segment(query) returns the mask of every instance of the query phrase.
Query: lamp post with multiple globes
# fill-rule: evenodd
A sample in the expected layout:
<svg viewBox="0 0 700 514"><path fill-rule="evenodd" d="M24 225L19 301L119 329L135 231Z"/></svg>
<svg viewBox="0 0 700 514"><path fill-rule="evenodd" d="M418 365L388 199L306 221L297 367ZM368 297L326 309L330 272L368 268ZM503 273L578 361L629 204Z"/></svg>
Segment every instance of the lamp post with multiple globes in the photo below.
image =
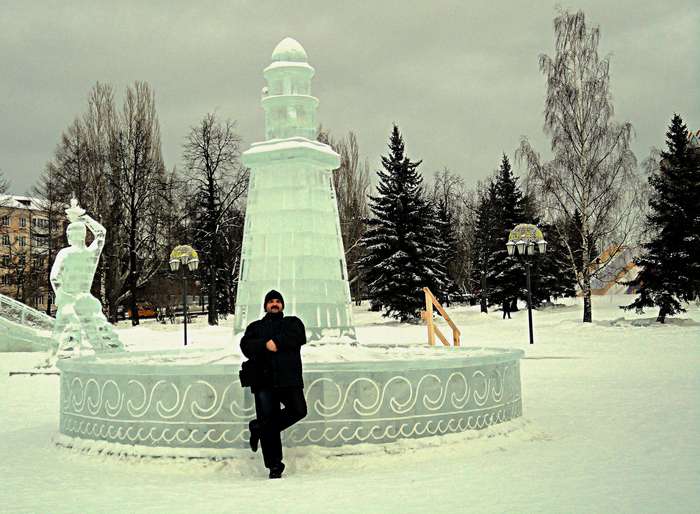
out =
<svg viewBox="0 0 700 514"><path fill-rule="evenodd" d="M188 317L187 294L187 281L185 267L191 272L197 271L199 260L197 252L190 245L178 245L171 251L169 264L172 271L177 272L180 268L183 285L183 304L184 326L184 346L187 346L187 327Z"/></svg>
<svg viewBox="0 0 700 514"><path fill-rule="evenodd" d="M531 283L530 276L530 257L536 253L544 254L546 251L547 244L540 229L531 224L518 224L510 233L506 245L509 256L518 255L524 260L526 269L526 280L528 299L528 308L529 340L530 344L534 344L533 332L532 313Z"/></svg>

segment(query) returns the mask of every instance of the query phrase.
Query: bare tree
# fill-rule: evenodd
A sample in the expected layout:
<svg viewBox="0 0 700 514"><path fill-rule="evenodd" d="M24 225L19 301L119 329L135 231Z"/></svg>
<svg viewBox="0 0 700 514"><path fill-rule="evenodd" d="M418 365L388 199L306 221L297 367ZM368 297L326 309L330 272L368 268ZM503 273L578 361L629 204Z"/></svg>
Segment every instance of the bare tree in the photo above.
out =
<svg viewBox="0 0 700 514"><path fill-rule="evenodd" d="M95 219L103 225L111 235L116 235L119 229L118 225L109 222L110 218L109 211L116 208L114 204L115 199L109 186L109 180L112 170L110 164L110 139L116 120L114 97L112 87L98 82L91 90L88 99L88 109L82 117L82 124L87 153L86 169L87 173L83 207L87 209ZM93 281L92 294L106 302L106 289L110 286L106 282L105 268L107 264L107 254L102 252Z"/></svg>
<svg viewBox="0 0 700 514"><path fill-rule="evenodd" d="M187 210L189 193L186 182L178 171L175 166L173 169L165 175L160 194L160 199L162 222L162 229L159 234L162 245L168 252L173 248L179 244L186 238L190 236L187 225L189 214Z"/></svg>
<svg viewBox="0 0 700 514"><path fill-rule="evenodd" d="M232 227L240 224L242 217L237 215L242 211L241 202L247 192L249 171L240 164L240 148L241 140L235 129L235 120L219 121L214 113L207 113L198 125L191 128L183 147L183 157L186 169L186 178L194 195L194 240L201 255L201 272L204 276L205 290L208 297L208 321L210 325L218 325L219 312L226 313L232 308L231 293L227 285L233 272L231 267L240 251L240 243L231 238Z"/></svg>
<svg viewBox="0 0 700 514"><path fill-rule="evenodd" d="M34 192L41 200L51 208L55 203L67 204L71 197L76 197L79 203L98 221L106 227L111 238L116 235L120 227L109 223L111 211L118 208L118 204L110 193L109 180L112 171L110 163L110 139L116 119L113 94L111 86L97 82L91 90L88 99L88 110L81 116L77 117L62 134L51 161L47 165ZM92 286L93 294L107 301L106 289L110 287L105 281L105 268L108 264L107 251L101 255ZM117 221L120 216L111 216Z"/></svg>
<svg viewBox="0 0 700 514"><path fill-rule="evenodd" d="M137 301L137 292L157 271L164 258L159 252L157 234L160 220L156 206L164 179L165 167L162 160L159 124L155 106L155 94L146 82L138 82L128 87L122 110L117 116L117 122L113 124L110 137L111 187L120 210L121 223L124 233L124 247L111 245L117 255L109 255L112 259L116 257L122 264L121 272L114 279L112 295L118 304L129 302L132 324L139 325ZM119 259L123 247L126 255Z"/></svg>
<svg viewBox="0 0 700 514"><path fill-rule="evenodd" d="M584 300L583 322L592 322L591 293L591 278L619 252L634 223L634 203L631 199L636 193L638 183L635 177L636 159L629 146L633 127L627 122L620 124L613 122L614 111L609 86L609 57L598 57L599 29L586 27L584 12L572 14L562 10L554 20L555 46L554 58L544 54L539 57L540 71L545 75L547 84L544 132L551 137L552 160L545 163L524 136L516 154L519 159L525 161L529 170L528 185L539 195L548 221L570 223L576 211L581 214L580 235L580 265L576 265L577 248L572 248L561 224L557 228L566 244L572 269ZM597 261L591 242L608 249L602 261Z"/></svg>
<svg viewBox="0 0 700 514"><path fill-rule="evenodd" d="M44 173L40 179L39 187L41 187L41 182L48 178L46 174L50 174L51 192L45 192L57 197L57 201L67 204L71 197L75 197L81 205L85 205L92 213L92 204L89 200L90 196L88 185L90 181L88 175L90 152L83 122L80 117L76 117L62 133L51 160L45 167ZM42 192L35 189L35 193L45 202L46 198L42 196Z"/></svg>
<svg viewBox="0 0 700 514"><path fill-rule="evenodd" d="M6 247L6 253L3 260L3 266L7 272L6 275L6 285L10 285L14 286L13 298L23 303L27 303L34 292L34 285L32 282L32 275L30 271L29 246L20 245L19 238L25 238L25 236L19 236L12 239L10 245Z"/></svg>
<svg viewBox="0 0 700 514"><path fill-rule="evenodd" d="M154 93L145 82L138 82L127 88L122 110L117 112L112 86L98 82L90 91L86 113L76 118L62 134L51 161L47 165L43 176L35 191L45 205L67 204L71 196L75 196L83 207L106 228L109 234L92 285L92 292L108 306L109 319L116 322L118 306L127 301L131 302L132 322L138 325L137 292L155 272L164 259L159 243L159 227L163 219L162 192L166 179L161 155L159 125L156 114ZM52 247L49 251L49 268L52 260ZM56 226L49 223L49 230Z"/></svg>
<svg viewBox="0 0 700 514"><path fill-rule="evenodd" d="M444 299L449 306L449 298L460 292L463 293L466 277L463 273L465 269L465 252L468 246L466 237L469 233L463 219L465 215L464 209L466 192L463 179L458 175L453 173L447 168L443 168L440 172L436 173L433 179L432 189L428 194L430 200L435 209L440 222L440 236L445 244L445 248L442 257L450 282L448 293Z"/></svg>
<svg viewBox="0 0 700 514"><path fill-rule="evenodd" d="M2 170L0 170L0 213L3 217L7 216L7 224L3 223L0 223L0 236L7 235L9 236L9 217L10 211L2 208L7 206L10 202L10 197L7 196L7 192L9 188L9 183L4 176Z"/></svg>
<svg viewBox="0 0 700 514"><path fill-rule="evenodd" d="M328 131L320 130L318 139L332 147L340 156L340 167L332 173L343 243L350 286L357 303L361 300L361 275L358 268L358 262L362 255L363 250L359 243L365 231L365 220L369 215L367 200L370 188L369 165L367 159L360 161L359 148L355 132L349 131L346 137L338 139L332 138Z"/></svg>
<svg viewBox="0 0 700 514"><path fill-rule="evenodd" d="M4 174L0 168L0 195L2 195L6 194L9 188L9 183L4 175ZM4 205L4 200L0 200L0 206Z"/></svg>
<svg viewBox="0 0 700 514"><path fill-rule="evenodd" d="M50 272L57 253L64 241L64 229L65 215L64 211L67 205L65 196L61 191L54 162L48 162L37 184L33 187L32 192L37 199L38 206L42 213L42 217L31 225L32 247L36 257L41 258L41 266L35 266L34 271L40 279L43 289L47 292L46 313L50 315L52 313L53 297L50 279Z"/></svg>

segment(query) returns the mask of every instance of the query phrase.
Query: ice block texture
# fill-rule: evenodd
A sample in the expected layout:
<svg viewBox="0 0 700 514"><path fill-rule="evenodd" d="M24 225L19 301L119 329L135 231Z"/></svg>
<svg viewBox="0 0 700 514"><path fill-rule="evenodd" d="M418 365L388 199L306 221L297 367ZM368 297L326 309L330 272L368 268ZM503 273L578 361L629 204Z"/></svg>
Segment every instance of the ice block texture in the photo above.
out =
<svg viewBox="0 0 700 514"><path fill-rule="evenodd" d="M106 229L77 206L77 202L73 201L72 207L66 211L71 222L67 229L69 246L60 250L57 255L50 274L51 284L56 296L57 312L52 334L54 345L52 355L49 359L53 361L63 353L88 349L98 352L103 351L123 350L123 345L104 315L99 300L93 296L90 291L93 279L106 236ZM88 247L85 243L86 228L92 232L94 239Z"/></svg>
<svg viewBox="0 0 700 514"><path fill-rule="evenodd" d="M263 314L263 297L268 290L276 289L285 296L285 314L300 316L306 327L309 340L331 341L356 339L351 316L349 288L332 173L340 164L339 156L329 146L316 141L316 111L319 100L310 95L310 82L315 70L306 62L306 53L299 43L287 37L273 51L272 64L263 71L268 86L263 89L262 105L265 112L266 141L253 144L243 155L243 163L251 169L236 307L235 331L243 331L248 324Z"/></svg>

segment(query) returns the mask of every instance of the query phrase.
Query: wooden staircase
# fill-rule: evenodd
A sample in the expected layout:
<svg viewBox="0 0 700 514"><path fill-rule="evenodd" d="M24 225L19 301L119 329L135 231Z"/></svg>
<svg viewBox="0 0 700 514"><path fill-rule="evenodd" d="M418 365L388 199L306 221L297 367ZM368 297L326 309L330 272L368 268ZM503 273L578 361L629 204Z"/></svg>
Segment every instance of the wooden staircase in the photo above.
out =
<svg viewBox="0 0 700 514"><path fill-rule="evenodd" d="M435 334L445 346L451 346L448 340L439 328L434 324L433 317L433 308L434 306L443 317L451 328L453 333L453 344L456 348L460 346L460 338L461 332L429 289L430 288L424 287L426 309L421 312L421 318L426 322L428 331L428 342L430 346L435 346Z"/></svg>

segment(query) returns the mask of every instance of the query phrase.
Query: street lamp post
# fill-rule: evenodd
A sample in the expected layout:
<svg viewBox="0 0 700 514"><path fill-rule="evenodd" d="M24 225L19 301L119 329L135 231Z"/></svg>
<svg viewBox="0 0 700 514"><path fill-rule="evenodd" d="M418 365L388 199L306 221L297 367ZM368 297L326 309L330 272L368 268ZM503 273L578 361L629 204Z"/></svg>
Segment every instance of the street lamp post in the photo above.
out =
<svg viewBox="0 0 700 514"><path fill-rule="evenodd" d="M181 270L181 276L183 283L183 299L184 331L184 346L187 346L187 324L188 320L187 291L187 280L185 270L186 266L190 272L197 271L199 261L197 252L190 245L179 245L173 249L170 255L170 269L174 272Z"/></svg>
<svg viewBox="0 0 700 514"><path fill-rule="evenodd" d="M536 253L545 254L547 244L540 229L531 224L518 224L510 233L506 245L509 257L517 254L521 256L525 262L526 272L526 281L528 300L528 310L529 340L530 344L534 344L532 314L531 282L530 273L530 257Z"/></svg>

